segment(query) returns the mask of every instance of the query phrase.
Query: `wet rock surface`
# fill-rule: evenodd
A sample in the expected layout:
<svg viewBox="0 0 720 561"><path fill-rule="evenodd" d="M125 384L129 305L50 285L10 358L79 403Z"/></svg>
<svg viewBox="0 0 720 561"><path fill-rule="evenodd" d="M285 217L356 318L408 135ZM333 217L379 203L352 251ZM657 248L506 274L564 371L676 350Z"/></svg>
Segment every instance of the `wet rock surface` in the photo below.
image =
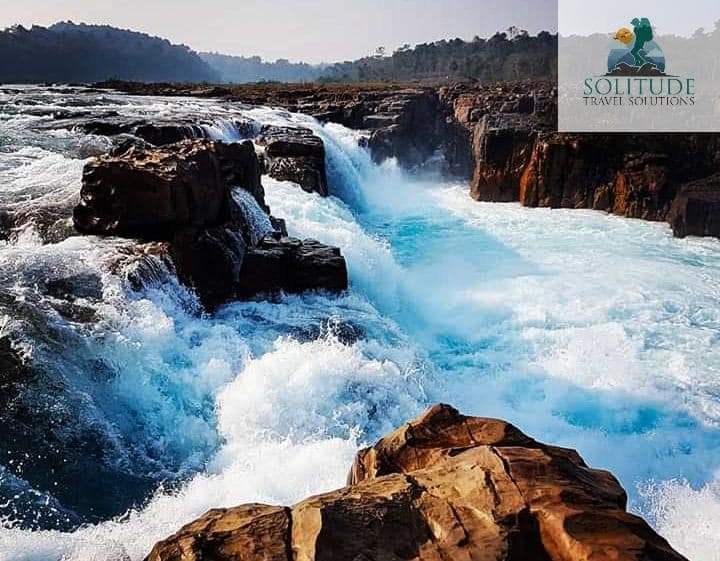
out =
<svg viewBox="0 0 720 561"><path fill-rule="evenodd" d="M141 502L157 483L140 451L100 412L104 404L93 396L89 388L110 378L112 374L111 368L97 359L82 336L83 330L75 332L68 328L69 321L83 325L95 321L93 306L99 303L98 279L84 276L49 278L39 295L26 293L22 299L9 292L0 291L0 310L12 318L12 335L0 338L0 447L3 451L3 465L7 468L0 473L0 514L10 516L22 526L66 530L75 528L84 522L97 521L118 515ZM15 504L23 505L19 511L12 508ZM13 503L12 497L27 499Z"/></svg>
<svg viewBox="0 0 720 561"><path fill-rule="evenodd" d="M269 294L281 292L296 293L312 290L344 291L348 286L348 278L345 262L338 248L330 247L313 240L301 240L284 237L278 240L267 238L245 254L237 294L240 298L248 298L258 294Z"/></svg>
<svg viewBox="0 0 720 561"><path fill-rule="evenodd" d="M200 140L182 142L169 148L149 150L133 147L119 156L103 156L87 164L84 170L80 204L74 210L75 227L83 233L161 239L169 239L181 228L216 226L229 218L229 193L232 185L240 185L253 194L260 205L264 205L264 195L260 181L260 171L253 145L249 143L229 144Z"/></svg>
<svg viewBox="0 0 720 561"><path fill-rule="evenodd" d="M684 558L640 518L626 512L626 494L611 473L589 468L575 451L541 444L502 420L462 416L450 406L438 405L357 455L346 488L307 499L291 508L251 504L229 509L213 510L154 547L147 561L270 559L281 561L324 559L475 559L529 561L607 560L680 561Z"/></svg>
<svg viewBox="0 0 720 561"><path fill-rule="evenodd" d="M227 144L204 139L177 143L158 148L132 145L122 153L98 157L85 166L80 204L74 210L75 227L83 233L120 236L170 242L167 251L180 279L196 291L203 305L211 310L228 301L238 298L250 298L260 293L293 292L316 289L339 291L347 288L347 274L344 260L339 250L313 241L301 242L282 238L286 233L284 222L270 216L261 182L261 163L251 142ZM322 181L311 189L296 174L282 179L297 181L305 188L327 194L322 141L305 129L268 129L261 142L268 158L277 162L313 162L314 178Z"/></svg>
<svg viewBox="0 0 720 561"><path fill-rule="evenodd" d="M328 196L329 192L325 164L325 149L322 140L309 129L284 127L264 127L256 142L265 149L264 158L265 169L268 175L281 181L290 181L298 184L304 191L317 193L323 196Z"/></svg>

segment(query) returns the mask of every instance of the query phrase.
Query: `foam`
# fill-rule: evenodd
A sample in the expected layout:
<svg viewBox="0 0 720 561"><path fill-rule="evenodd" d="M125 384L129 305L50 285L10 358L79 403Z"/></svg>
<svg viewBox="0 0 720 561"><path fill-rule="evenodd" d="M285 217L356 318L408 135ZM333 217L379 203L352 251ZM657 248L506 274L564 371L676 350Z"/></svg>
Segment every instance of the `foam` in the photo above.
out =
<svg viewBox="0 0 720 561"><path fill-rule="evenodd" d="M188 112L217 115L217 123L240 116L265 124L308 126L326 141L332 197L308 194L292 183L262 178L273 214L287 219L291 235L340 246L349 263L351 291L339 297L317 294L285 297L276 302L235 303L209 318L193 315L193 297L176 285L162 286L130 298L111 277L104 277L103 357L115 364L126 364L109 389L111 399L122 399L146 427L137 441L160 442L169 459L159 468L186 473L185 483L174 489L160 489L139 511L70 533L0 529L0 560L96 559L143 559L152 544L212 507L231 506L252 500L282 505L342 485L356 449L387 432L434 401L448 401L468 413L506 418L540 440L577 448L592 465L612 469L630 493L631 508L644 515L686 556L703 561L717 559L720 513L717 471L720 466L720 358L716 335L720 326L720 244L715 240L675 240L665 225L623 219L594 212L520 208L513 204L476 203L468 198L466 186L407 176L392 161L377 167L357 144L359 133L276 109L232 109L232 104L177 99L134 98L118 108L122 113L174 115ZM3 254L19 274L80 262L102 273L108 256L97 240L85 238L53 246L22 244ZM212 133L227 140L236 140L231 129ZM55 154L37 153L39 160L59 161Z"/></svg>

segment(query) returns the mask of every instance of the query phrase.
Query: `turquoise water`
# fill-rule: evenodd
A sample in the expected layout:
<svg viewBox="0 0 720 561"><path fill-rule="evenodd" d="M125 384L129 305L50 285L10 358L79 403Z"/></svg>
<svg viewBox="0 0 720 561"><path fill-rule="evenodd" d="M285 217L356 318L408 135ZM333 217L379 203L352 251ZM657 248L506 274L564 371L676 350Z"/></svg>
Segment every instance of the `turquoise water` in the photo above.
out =
<svg viewBox="0 0 720 561"><path fill-rule="evenodd" d="M189 467L185 483L172 490L159 489L144 507L113 520L67 532L21 530L7 523L0 531L0 559L142 559L154 542L211 508L255 501L287 504L343 484L355 451L434 403L445 400L466 413L507 418L536 439L577 448L593 466L611 469L628 489L633 510L643 514L679 549L694 561L720 560L720 483L716 475L720 466L720 244L715 240L674 240L666 225L627 220L594 212L520 208L517 204L478 204L467 196L467 186L437 178L408 176L389 163L377 167L357 144L358 133L278 111L258 109L242 113L264 123L301 124L314 128L326 141L333 196L325 199L305 193L291 184L263 178L273 214L286 218L291 235L315 238L341 247L348 261L351 289L344 296L310 295L226 306L214 317L199 317L186 307L191 296L170 284L129 300L109 277L105 281L111 304L102 312L114 318L95 352L112 358L118 372L104 393L120 397L143 428L129 427L138 442L156 441L160 459L166 451ZM85 238L48 247L27 243L8 249L30 260L84 256L88 267L101 267L104 246ZM174 111L206 109L198 101L166 101ZM217 126L217 138L226 138L228 127ZM77 173L80 167L72 161L67 174Z"/></svg>

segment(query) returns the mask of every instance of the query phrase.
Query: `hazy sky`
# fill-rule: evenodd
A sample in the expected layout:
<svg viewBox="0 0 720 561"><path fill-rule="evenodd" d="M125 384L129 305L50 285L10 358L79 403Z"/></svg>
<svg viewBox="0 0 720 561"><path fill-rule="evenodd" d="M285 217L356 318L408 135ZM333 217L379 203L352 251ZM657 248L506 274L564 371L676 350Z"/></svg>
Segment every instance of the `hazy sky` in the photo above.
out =
<svg viewBox="0 0 720 561"><path fill-rule="evenodd" d="M184 43L197 50L209 50L247 56L256 54L268 59L284 58L314 62L353 59L372 53L379 45L391 50L405 43L413 44L445 38L459 37L469 39L475 35L488 36L513 24L534 33L545 29L555 31L557 26L557 0L189 0L0 0L0 28L19 23L26 26L34 24L46 25L61 20L90 23L103 23L138 30L165 37L176 43Z"/></svg>
<svg viewBox="0 0 720 561"><path fill-rule="evenodd" d="M598 1L576 0L559 0L559 30L562 35L587 35L597 32L610 33L622 26L629 26L630 21L636 17L646 17L650 19L657 33L689 36L696 30L702 27L709 31L713 29L716 21L720 20L720 0L606 0Z"/></svg>

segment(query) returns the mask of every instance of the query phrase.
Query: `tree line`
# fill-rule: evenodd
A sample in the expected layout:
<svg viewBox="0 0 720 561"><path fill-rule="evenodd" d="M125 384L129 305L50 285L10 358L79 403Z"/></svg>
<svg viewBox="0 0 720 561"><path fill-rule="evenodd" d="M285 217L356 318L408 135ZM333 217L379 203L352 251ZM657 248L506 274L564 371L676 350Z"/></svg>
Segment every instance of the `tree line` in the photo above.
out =
<svg viewBox="0 0 720 561"><path fill-rule="evenodd" d="M70 82L93 82L114 78L137 81L199 82L206 81L214 82L220 80L220 75L202 60L194 51L183 45L173 45L167 40L132 31L105 26L78 24L71 22L61 22L48 27L33 26L30 30L18 25L0 32L0 82L11 83Z"/></svg>
<svg viewBox="0 0 720 561"><path fill-rule="evenodd" d="M175 45L164 39L133 31L119 29L105 25L91 25L63 22L47 27L34 26L28 29L18 25L0 32L0 82L11 83L72 82L91 82L115 79L144 82L213 82L238 83L269 82L390 82L454 80L467 79L490 81L530 79L555 79L557 75L557 36L546 32L531 37L526 31L512 27L487 39L476 37L470 42L458 38L411 46L406 44L389 55L382 46L372 55L353 61L319 65L291 62L285 59L268 62L256 56L248 57L229 56L216 53L197 53L183 45Z"/></svg>

